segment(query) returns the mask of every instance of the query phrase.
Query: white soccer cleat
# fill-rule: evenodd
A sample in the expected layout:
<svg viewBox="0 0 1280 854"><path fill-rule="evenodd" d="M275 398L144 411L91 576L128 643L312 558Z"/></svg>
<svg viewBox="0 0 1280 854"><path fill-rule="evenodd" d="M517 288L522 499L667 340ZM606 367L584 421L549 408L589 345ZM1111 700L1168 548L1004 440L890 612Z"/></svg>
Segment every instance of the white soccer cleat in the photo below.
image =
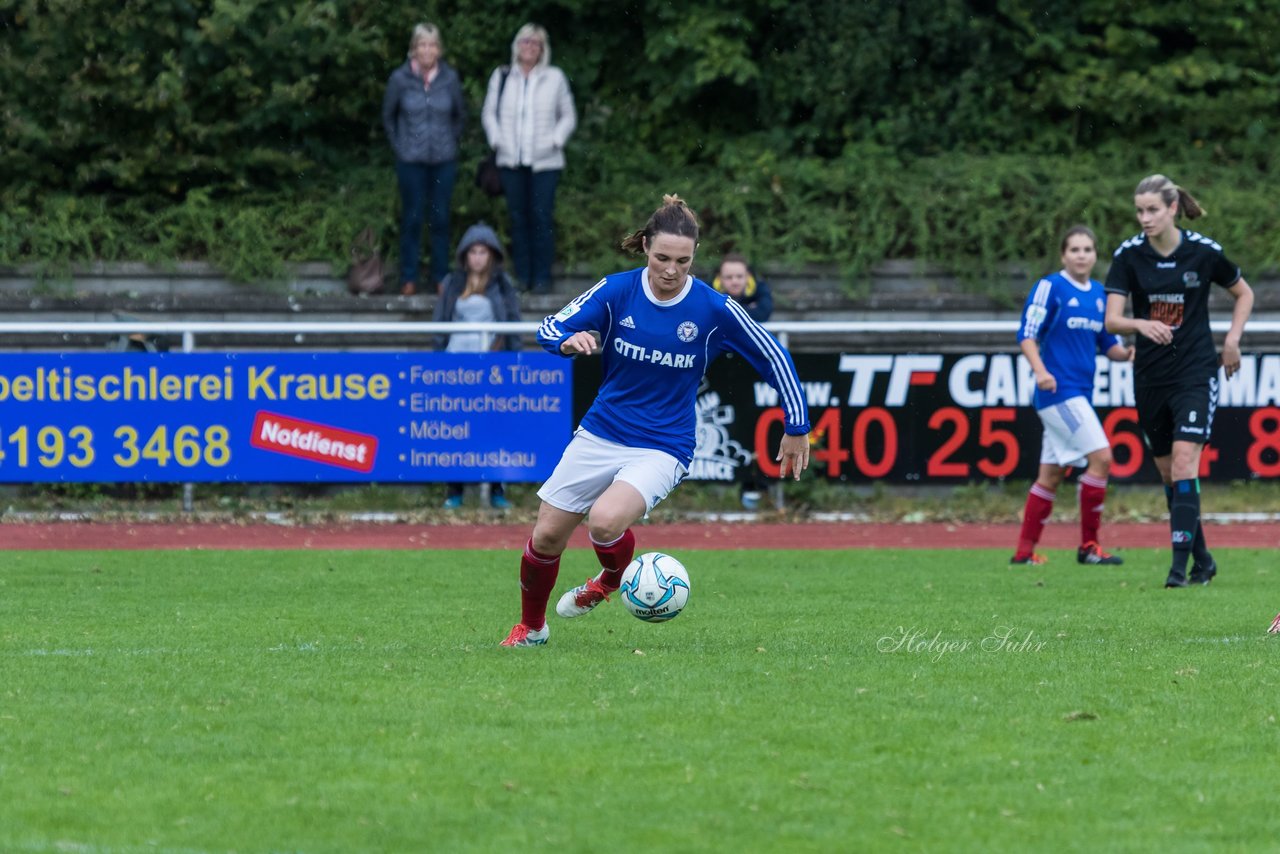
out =
<svg viewBox="0 0 1280 854"><path fill-rule="evenodd" d="M578 617L584 615L592 610L603 601L608 601L608 594L614 592L604 587L597 576L596 578L590 578L583 584L566 592L557 603L556 611L559 616L566 618Z"/></svg>

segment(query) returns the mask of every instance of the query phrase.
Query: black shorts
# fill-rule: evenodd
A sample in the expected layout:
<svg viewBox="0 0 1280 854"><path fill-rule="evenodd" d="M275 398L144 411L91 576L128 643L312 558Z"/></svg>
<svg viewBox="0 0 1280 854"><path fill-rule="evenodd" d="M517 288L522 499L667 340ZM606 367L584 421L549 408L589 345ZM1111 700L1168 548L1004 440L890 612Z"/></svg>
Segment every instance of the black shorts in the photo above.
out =
<svg viewBox="0 0 1280 854"><path fill-rule="evenodd" d="M1173 441L1187 441L1203 445L1209 441L1212 423L1217 401L1218 381L1215 377L1198 384L1134 389L1139 425L1143 432L1146 443L1155 457L1164 457L1171 454Z"/></svg>

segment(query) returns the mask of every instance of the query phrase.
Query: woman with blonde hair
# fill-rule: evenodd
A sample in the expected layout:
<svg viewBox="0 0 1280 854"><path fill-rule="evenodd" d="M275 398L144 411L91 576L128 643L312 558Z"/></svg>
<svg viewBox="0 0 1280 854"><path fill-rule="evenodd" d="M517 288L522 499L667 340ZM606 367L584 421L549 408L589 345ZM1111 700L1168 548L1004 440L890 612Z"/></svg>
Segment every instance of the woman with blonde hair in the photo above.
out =
<svg viewBox="0 0 1280 854"><path fill-rule="evenodd" d="M407 60L390 75L385 91L382 112L384 130L395 156L401 199L400 272L401 292L407 296L417 292L422 228L425 218L430 234L430 282L433 287L440 283L450 268L450 207L456 177L459 142L466 120L466 108L458 73L442 59L443 45L439 29L433 24L418 24L412 33Z"/></svg>
<svg viewBox="0 0 1280 854"><path fill-rule="evenodd" d="M1217 575L1217 565L1207 548L1201 524L1199 477L1201 451L1209 440L1218 394L1219 366L1229 379L1241 366L1240 341L1255 299L1239 268L1213 239L1178 225L1180 215L1195 220L1205 212L1196 199L1164 175L1156 174L1144 178L1135 188L1133 200L1141 232L1123 242L1115 252L1106 282L1105 324L1108 332L1135 335L1134 389L1139 423L1165 486L1170 515L1172 561L1165 588L1182 588L1190 584L1207 584ZM1234 301L1230 327L1218 354L1208 318L1211 286L1221 286ZM1189 578L1185 568L1192 557L1194 561ZM1126 302L1132 305L1132 317L1125 315Z"/></svg>
<svg viewBox="0 0 1280 854"><path fill-rule="evenodd" d="M511 63L492 72L482 110L482 122L489 146L494 150L510 215L513 272L523 286L537 293L550 292L552 285L551 266L555 259L554 212L556 191L565 162L564 148L576 127L577 117L568 79L561 69L550 64L551 49L546 29L529 22L520 28L511 44Z"/></svg>

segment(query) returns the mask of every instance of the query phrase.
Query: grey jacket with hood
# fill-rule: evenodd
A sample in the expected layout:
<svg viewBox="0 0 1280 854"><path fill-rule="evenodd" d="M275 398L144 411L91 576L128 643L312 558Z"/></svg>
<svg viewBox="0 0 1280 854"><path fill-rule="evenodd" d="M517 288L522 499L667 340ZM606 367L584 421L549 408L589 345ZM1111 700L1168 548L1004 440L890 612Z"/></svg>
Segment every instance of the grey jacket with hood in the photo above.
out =
<svg viewBox="0 0 1280 854"><path fill-rule="evenodd" d="M443 289L436 303L433 320L443 322L453 321L456 304L466 285L466 253L477 242L493 250L495 260L485 295L492 305L495 320L499 322L514 322L520 320L519 296L514 284L503 268L504 252L494 229L485 223L479 221L468 228L459 242L455 254L457 267L446 276L442 283ZM498 336L498 346L494 349L511 350L520 350L520 337L516 335ZM437 336L437 346L442 350L447 347L449 335Z"/></svg>

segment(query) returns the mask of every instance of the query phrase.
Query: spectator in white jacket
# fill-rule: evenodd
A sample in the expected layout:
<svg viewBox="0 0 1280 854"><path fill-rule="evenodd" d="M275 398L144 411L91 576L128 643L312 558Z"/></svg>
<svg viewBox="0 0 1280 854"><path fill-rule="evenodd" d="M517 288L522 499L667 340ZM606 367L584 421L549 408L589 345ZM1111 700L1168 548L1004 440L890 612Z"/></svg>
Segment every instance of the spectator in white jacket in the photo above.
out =
<svg viewBox="0 0 1280 854"><path fill-rule="evenodd" d="M548 293L552 288L551 266L555 256L553 217L556 191L565 162L564 148L576 126L577 118L569 83L561 69L550 64L551 50L546 29L529 22L520 28L511 44L511 64L498 67L491 76L482 111L482 123L489 145L495 152L510 216L513 273L523 286L536 293Z"/></svg>

